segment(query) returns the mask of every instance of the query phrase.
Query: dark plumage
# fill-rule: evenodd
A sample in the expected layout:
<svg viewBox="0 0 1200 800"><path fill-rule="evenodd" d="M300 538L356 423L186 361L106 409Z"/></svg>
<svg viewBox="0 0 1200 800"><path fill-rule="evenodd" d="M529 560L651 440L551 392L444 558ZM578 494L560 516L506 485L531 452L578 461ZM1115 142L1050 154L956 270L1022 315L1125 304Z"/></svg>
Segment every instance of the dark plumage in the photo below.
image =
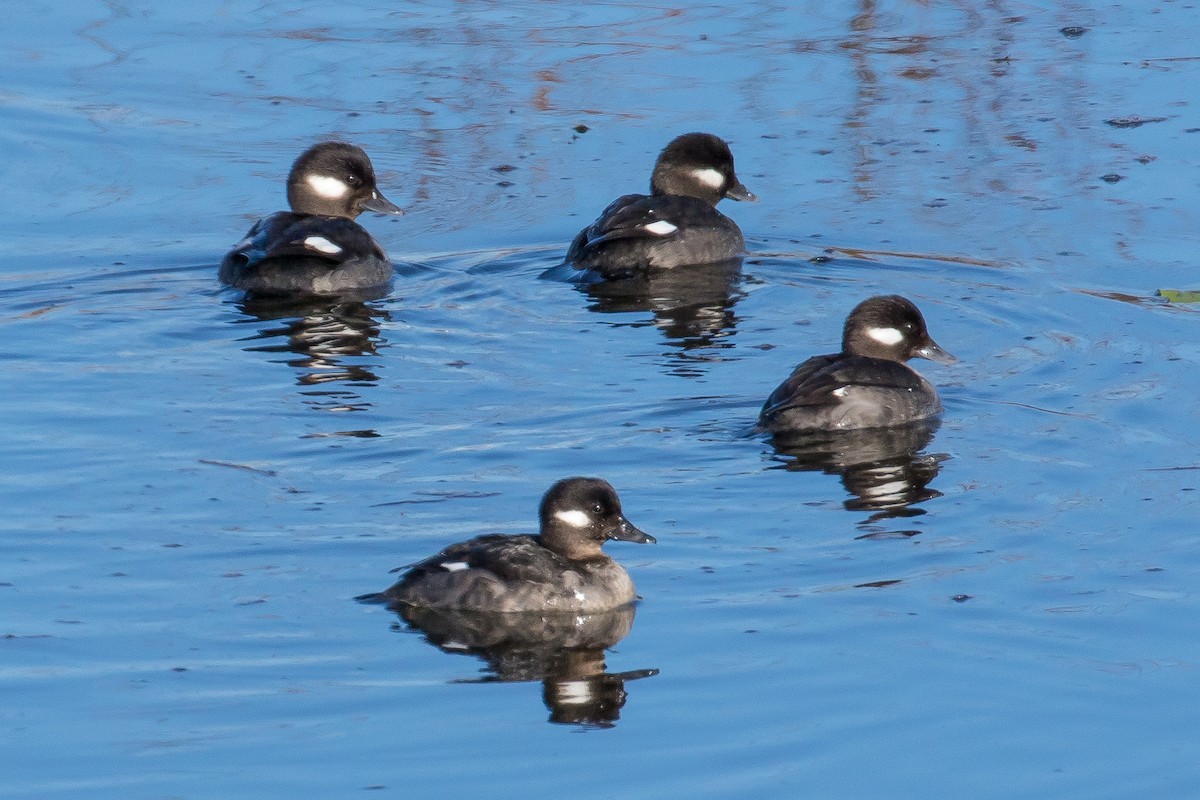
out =
<svg viewBox="0 0 1200 800"><path fill-rule="evenodd" d="M354 219L366 210L399 215L404 213L379 192L372 164L363 149L341 142L322 142L310 148L295 161L288 178L287 194L291 211L278 212L257 222L237 245L221 260L219 280L249 293L262 296L299 295L381 294L386 290L392 278L392 266L381 246Z"/></svg>
<svg viewBox="0 0 1200 800"><path fill-rule="evenodd" d="M714 208L722 198L753 201L757 198L736 178L732 153L724 141L710 133L687 133L672 140L659 156L652 175L650 195L630 194L618 198L603 211L600 217L574 239L564 261L600 279L622 278L651 269L667 269L694 264L712 263L740 257L745 249L744 239L738 225Z"/></svg>
<svg viewBox="0 0 1200 800"><path fill-rule="evenodd" d="M950 364L956 359L931 340L920 312L908 299L895 295L872 297L858 305L846 319L841 353L815 356L800 364L767 400L759 416L759 428L776 433L824 430L845 430L897 426L933 417L942 411L941 401L931 384L903 362L916 356Z"/></svg>
<svg viewBox="0 0 1200 800"><path fill-rule="evenodd" d="M409 567L399 582L382 593L361 596L360 600L437 608L502 612L545 611L596 612L631 603L637 596L627 572L600 549L609 539L645 543L655 540L631 524L623 515L620 502L611 485L601 479L576 477L558 481L547 491L540 505L540 533L536 535L485 535L452 545L429 558Z"/></svg>

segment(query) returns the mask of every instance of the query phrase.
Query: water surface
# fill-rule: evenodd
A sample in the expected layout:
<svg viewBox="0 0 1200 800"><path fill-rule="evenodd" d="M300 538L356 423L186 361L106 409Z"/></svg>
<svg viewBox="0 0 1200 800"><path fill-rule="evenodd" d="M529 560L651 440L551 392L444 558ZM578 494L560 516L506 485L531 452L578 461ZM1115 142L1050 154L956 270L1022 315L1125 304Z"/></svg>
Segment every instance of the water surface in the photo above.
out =
<svg viewBox="0 0 1200 800"><path fill-rule="evenodd" d="M0 94L5 161L0 279L4 503L0 678L7 775L0 797L324 797L461 795L614 797L1183 797L1196 783L1197 546L1196 312L1155 297L1158 288L1195 288L1195 31L1200 13L1187 4L763 4L647 8L618 4L345 4L24 5L8 13L9 78ZM528 532L541 494L556 478L582 472L612 481L631 520L659 539L652 548L610 544L644 596L624 636L567 654L447 652L383 608L351 600L394 579L386 572L478 531ZM363 144L404 217L363 219L398 263L394 293L379 301L286 308L252 307L214 282L217 260L258 215L280 208L290 160L323 135ZM958 365L919 364L948 407L941 426L906 441L871 442L879 456L805 459L748 431L764 398L800 359L836 348L844 315L863 297L886 291L912 297ZM752 248L743 266L633 287L578 287L537 278L611 198L645 186L655 154L671 136L708 129L731 140L741 178L762 200L728 205ZM601 717L565 718L556 703L599 674L628 675Z"/></svg>

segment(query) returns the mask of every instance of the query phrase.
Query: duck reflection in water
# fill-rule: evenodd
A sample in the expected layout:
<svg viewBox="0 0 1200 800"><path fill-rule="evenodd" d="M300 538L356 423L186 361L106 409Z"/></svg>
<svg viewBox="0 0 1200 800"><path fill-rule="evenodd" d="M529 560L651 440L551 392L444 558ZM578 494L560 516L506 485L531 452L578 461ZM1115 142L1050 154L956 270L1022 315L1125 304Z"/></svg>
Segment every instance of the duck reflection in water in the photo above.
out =
<svg viewBox="0 0 1200 800"><path fill-rule="evenodd" d="M476 656L486 663L485 677L459 682L543 682L543 699L550 712L549 722L606 728L614 726L627 699L626 681L658 675L658 669L641 669L615 673L608 672L604 652L622 640L631 630L636 610L633 603L608 611L585 614L554 612L498 613L437 609L399 604L391 605L411 630L420 631L426 640L445 652Z"/></svg>
<svg viewBox="0 0 1200 800"><path fill-rule="evenodd" d="M850 497L843 503L846 510L872 512L862 524L870 524L884 519L919 516L926 512L912 506L942 496L941 492L927 487L938 474L947 454L923 454L941 423L935 418L903 426L843 431L777 433L772 440L781 467L790 471L816 471L839 476ZM916 532L910 531L892 535L911 535Z"/></svg>
<svg viewBox="0 0 1200 800"><path fill-rule="evenodd" d="M333 384L355 387L375 386L379 381L374 365L351 361L366 356L375 356L381 340L380 323L389 319L388 312L356 299L343 296L336 298L278 299L248 298L239 303L240 309L252 319L244 322L278 322L273 326L260 328L256 334L243 340L252 343L246 350L269 353L292 353L296 356L285 363L299 371L297 382L301 387L323 387ZM363 410L370 407L357 392L347 388L337 389L326 388L304 392L314 407L336 411Z"/></svg>
<svg viewBox="0 0 1200 800"><path fill-rule="evenodd" d="M649 312L652 317L631 324L635 327L653 326L659 329L671 345L679 349L672 359L672 373L694 378L703 374L703 365L720 360L714 351L732 349L737 320L734 307L745 294L741 289L742 263L739 258L721 262L695 265L673 270L657 270L627 278L589 283L577 283L579 290L591 299L589 309L599 313Z"/></svg>

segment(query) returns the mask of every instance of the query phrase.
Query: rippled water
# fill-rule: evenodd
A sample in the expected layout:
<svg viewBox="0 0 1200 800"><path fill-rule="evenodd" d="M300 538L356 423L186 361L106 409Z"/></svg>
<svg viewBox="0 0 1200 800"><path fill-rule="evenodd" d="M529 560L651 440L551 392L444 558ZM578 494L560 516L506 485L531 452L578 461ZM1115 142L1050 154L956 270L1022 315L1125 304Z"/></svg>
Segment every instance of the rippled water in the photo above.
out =
<svg viewBox="0 0 1200 800"><path fill-rule="evenodd" d="M1187 797L1197 780L1197 473L1195 311L1157 298L1159 288L1195 288L1196 8L1184 4L886 3L655 7L480 2L387 4L26 4L8 10L9 77L0 91L0 139L5 145L0 280L4 529L0 575L0 727L7 770L0 797L319 797L460 795L614 797ZM609 545L645 598L629 616L507 629L424 620L421 634L392 612L351 599L390 584L389 570L479 531L530 531L539 497L555 478L597 473L616 485L631 521L659 538L656 546ZM280 208L289 162L312 140L333 134L363 144L404 217L363 219L397 261L396 289L384 300L290 308L250 307L215 284L216 261L258 215ZM645 186L654 155L673 134L698 128L728 137L757 204L728 204L753 250L740 269L662 276L642 286L577 287L538 277L610 198ZM803 357L835 348L848 309L881 291L911 296L958 365L915 364L941 391L947 410L940 427L833 447L778 447L748 431L764 398Z"/></svg>

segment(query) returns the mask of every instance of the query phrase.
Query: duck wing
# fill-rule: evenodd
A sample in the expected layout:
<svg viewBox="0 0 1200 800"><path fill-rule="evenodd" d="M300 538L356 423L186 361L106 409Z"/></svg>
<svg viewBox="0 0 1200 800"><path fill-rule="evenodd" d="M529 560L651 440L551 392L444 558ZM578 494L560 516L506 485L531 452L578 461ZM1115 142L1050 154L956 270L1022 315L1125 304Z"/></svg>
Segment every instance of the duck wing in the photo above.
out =
<svg viewBox="0 0 1200 800"><path fill-rule="evenodd" d="M373 252L381 259L386 257L372 237L356 222L345 218L279 212L257 222L242 240L226 255L224 262L234 262L244 268L272 259L289 259L302 258L326 261L333 267L365 252Z"/></svg>
<svg viewBox="0 0 1200 800"><path fill-rule="evenodd" d="M551 583L566 565L564 559L542 546L533 535L514 535L490 534L452 545L433 556L412 566L404 579L432 573L460 573L469 570L485 571L506 583Z"/></svg>

